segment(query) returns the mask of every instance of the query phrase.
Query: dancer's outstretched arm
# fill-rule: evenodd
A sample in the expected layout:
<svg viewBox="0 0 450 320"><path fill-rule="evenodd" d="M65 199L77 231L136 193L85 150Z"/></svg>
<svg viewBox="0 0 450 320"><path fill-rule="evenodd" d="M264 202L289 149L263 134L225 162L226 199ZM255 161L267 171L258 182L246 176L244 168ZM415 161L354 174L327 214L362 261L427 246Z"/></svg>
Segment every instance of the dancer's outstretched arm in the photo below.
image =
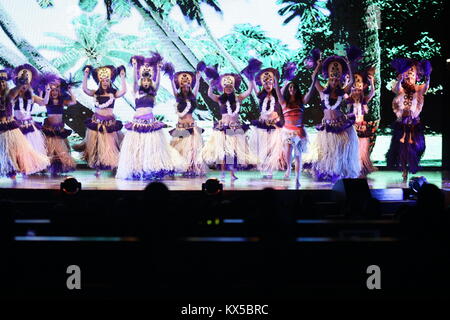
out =
<svg viewBox="0 0 450 320"><path fill-rule="evenodd" d="M85 68L84 73L84 75L82 83L82 88L85 94L89 95L90 96L94 96L95 92L96 91L88 89L87 84L87 82L90 70L88 69L90 68Z"/></svg>
<svg viewBox="0 0 450 320"><path fill-rule="evenodd" d="M201 78L201 74L200 71L197 71L196 74L196 83L193 89L193 93L195 97L198 95Z"/></svg>
<svg viewBox="0 0 450 320"><path fill-rule="evenodd" d="M318 68L316 67L311 77L312 77L312 81L310 86L307 92L303 97L303 104L308 104L309 102L313 91L316 86L316 84L318 81L317 77L318 73Z"/></svg>
<svg viewBox="0 0 450 320"><path fill-rule="evenodd" d="M278 82L278 80L275 76L274 81L274 86L276 93L278 97L278 100L280 104L283 108L285 107L287 102L284 99L282 91L281 92ZM283 88L284 90L286 86L286 83Z"/></svg>
<svg viewBox="0 0 450 320"><path fill-rule="evenodd" d="M127 90L126 82L125 77L125 70L121 70L120 74L121 82L121 90L116 92L115 97L115 98L119 98L125 95Z"/></svg>
<svg viewBox="0 0 450 320"><path fill-rule="evenodd" d="M31 96L33 97L33 102L39 104L37 105L43 106L47 105L49 101L50 93L51 90L49 85L47 84L45 88L45 93L44 98L38 97L40 96L35 95Z"/></svg>
<svg viewBox="0 0 450 320"><path fill-rule="evenodd" d="M219 96L213 93L213 91L211 83L209 85L208 91L208 95L213 101L218 102L219 100Z"/></svg>
<svg viewBox="0 0 450 320"><path fill-rule="evenodd" d="M429 88L430 84L430 78L428 75L425 80L426 80L424 84L420 85L419 86L419 92L421 95L425 95L427 92Z"/></svg>
<svg viewBox="0 0 450 320"><path fill-rule="evenodd" d="M370 84L370 92L366 99L366 103L367 103L373 98L375 94L374 77L371 75L368 76L368 77Z"/></svg>
<svg viewBox="0 0 450 320"><path fill-rule="evenodd" d="M175 83L175 79L171 79L172 92L173 92L174 97L176 97L178 93L177 90Z"/></svg>
<svg viewBox="0 0 450 320"><path fill-rule="evenodd" d="M318 77L319 71L322 65L322 61L320 60L319 60L315 69L313 73L313 77L315 78L315 82L314 83L315 87L319 93L320 96L322 96L322 93L325 88L321 85L319 79L318 81Z"/></svg>
<svg viewBox="0 0 450 320"><path fill-rule="evenodd" d="M351 65L347 57L345 59L347 66L348 71L349 69L349 81L347 85L343 88L346 92L350 92L350 90L354 82L353 69L352 71Z"/></svg>
<svg viewBox="0 0 450 320"><path fill-rule="evenodd" d="M76 97L75 96L73 92L71 87L69 87L69 91L68 89L71 99L66 101L65 100L65 104L69 106L74 105L77 103Z"/></svg>
<svg viewBox="0 0 450 320"><path fill-rule="evenodd" d="M163 64L162 63L161 61L159 64L158 62L157 68L157 72L155 84L155 90L157 91L159 88L161 76L161 69Z"/></svg>
<svg viewBox="0 0 450 320"><path fill-rule="evenodd" d="M249 88L244 92L239 95L238 98L241 102L242 101L249 96L254 89L255 85L254 81L251 81L250 84Z"/></svg>
<svg viewBox="0 0 450 320"><path fill-rule="evenodd" d="M395 86L392 87L392 91L397 94L401 93L402 89L402 87L401 85L404 79L404 78L403 74L402 74L398 76L398 79L395 85Z"/></svg>
<svg viewBox="0 0 450 320"><path fill-rule="evenodd" d="M139 70L137 68L137 63L136 59L132 59L133 73L133 93L136 95L139 91L139 85L138 74Z"/></svg>

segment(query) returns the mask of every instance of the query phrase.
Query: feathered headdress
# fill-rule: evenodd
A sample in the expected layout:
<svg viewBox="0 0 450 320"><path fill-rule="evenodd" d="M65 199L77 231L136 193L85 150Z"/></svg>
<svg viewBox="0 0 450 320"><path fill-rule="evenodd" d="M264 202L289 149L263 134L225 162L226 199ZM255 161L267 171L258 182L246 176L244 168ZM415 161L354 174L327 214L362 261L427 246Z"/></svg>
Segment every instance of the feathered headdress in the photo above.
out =
<svg viewBox="0 0 450 320"><path fill-rule="evenodd" d="M84 69L88 68L90 73L97 84L100 83L101 80L106 79L110 79L111 82L115 82L114 81L119 74L120 74L121 70L126 70L124 66L120 66L117 68L111 65L103 66L94 69L91 65L86 65Z"/></svg>
<svg viewBox="0 0 450 320"><path fill-rule="evenodd" d="M39 80L38 77L38 73L36 69L32 66L29 64L25 64L18 66L14 69L13 74L13 78L14 82L16 85L20 85L28 83L29 84L34 88L37 84Z"/></svg>
<svg viewBox="0 0 450 320"><path fill-rule="evenodd" d="M273 84L275 81L279 81L280 77L278 70L277 70L273 68L266 68L261 70L260 70L257 74L255 78L256 82L257 85L262 86L264 83L272 81Z"/></svg>
<svg viewBox="0 0 450 320"><path fill-rule="evenodd" d="M7 68L0 70L0 80L4 81L8 81L12 79L12 75L13 71L11 69Z"/></svg>
<svg viewBox="0 0 450 320"><path fill-rule="evenodd" d="M346 61L345 61L344 57L335 55L334 55L325 59L322 66L322 72L323 76L325 79L332 78L339 78L340 81L344 81L346 76L349 72Z"/></svg>
<svg viewBox="0 0 450 320"><path fill-rule="evenodd" d="M209 67L209 66L205 68L205 74L208 79L211 80L211 84L212 86L220 91L223 91L226 86L233 86L235 90L239 89L242 79L240 75L233 73L228 73L220 75L218 72L217 67Z"/></svg>

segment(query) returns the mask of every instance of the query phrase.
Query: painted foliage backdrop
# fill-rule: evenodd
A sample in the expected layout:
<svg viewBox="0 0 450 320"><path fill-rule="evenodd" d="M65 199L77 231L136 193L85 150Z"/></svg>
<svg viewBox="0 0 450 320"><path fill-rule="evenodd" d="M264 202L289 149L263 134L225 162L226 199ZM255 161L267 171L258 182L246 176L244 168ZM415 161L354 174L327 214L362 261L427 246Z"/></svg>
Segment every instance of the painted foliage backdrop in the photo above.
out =
<svg viewBox="0 0 450 320"><path fill-rule="evenodd" d="M427 150L423 164L440 165L441 145L442 75L439 68L443 66L441 43L446 37L440 29L444 0L187 0L0 0L0 65L11 67L28 62L40 70L50 70L67 77L70 73L80 80L83 65L128 65L129 58L135 54L148 55L150 50L157 50L179 70L193 70L199 60L203 60L208 64L218 64L223 72L238 72L244 68L249 58L255 57L263 61L264 65L279 68L287 61L295 61L299 67L298 79L304 91L309 85L311 71L304 68L303 60L314 47L320 47L326 54L342 54L346 44L358 45L365 52L362 67L375 66L377 70L376 83L377 94L370 105L369 120L374 132L373 140L375 148L372 157L378 164L382 164L388 141L389 125L394 119L391 107L392 95L389 90L394 75L388 63L395 57L402 56L431 60L435 67L432 76L432 87L427 97L422 118L427 126ZM83 120L91 114L92 102L81 90L75 90L79 104L69 109L65 121L81 138L84 134ZM168 122L175 121L174 104L168 79L164 79L157 100L156 114ZM200 107L195 116L207 125L217 114L218 106L207 97L207 85L203 81L201 87ZM129 92L117 105L116 112L122 120L127 121L132 117L134 104ZM322 113L315 98L304 116L310 128L321 119ZM256 101L253 96L243 106L243 120L248 121L258 116Z"/></svg>

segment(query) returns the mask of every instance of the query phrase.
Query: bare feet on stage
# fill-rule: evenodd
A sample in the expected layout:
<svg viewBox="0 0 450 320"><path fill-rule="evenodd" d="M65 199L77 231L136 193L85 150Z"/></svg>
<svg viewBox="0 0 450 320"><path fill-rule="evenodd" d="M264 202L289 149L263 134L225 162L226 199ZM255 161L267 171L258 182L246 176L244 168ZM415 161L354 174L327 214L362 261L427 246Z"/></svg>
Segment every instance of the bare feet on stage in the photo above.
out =
<svg viewBox="0 0 450 320"><path fill-rule="evenodd" d="M402 175L403 179L403 183L404 181L406 184L408 177L408 173L405 169L405 171L403 171Z"/></svg>
<svg viewBox="0 0 450 320"><path fill-rule="evenodd" d="M291 172L286 171L284 175L283 179L288 180L290 179L290 176Z"/></svg>

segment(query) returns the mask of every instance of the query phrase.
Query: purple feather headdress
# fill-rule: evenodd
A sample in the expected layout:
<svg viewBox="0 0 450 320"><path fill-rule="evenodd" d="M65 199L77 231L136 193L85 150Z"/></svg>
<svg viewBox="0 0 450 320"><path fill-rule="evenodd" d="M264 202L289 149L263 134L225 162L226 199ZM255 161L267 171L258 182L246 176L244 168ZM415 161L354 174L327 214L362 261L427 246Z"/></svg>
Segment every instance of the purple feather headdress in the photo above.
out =
<svg viewBox="0 0 450 320"><path fill-rule="evenodd" d="M39 80L37 86L38 87L33 89L37 89L41 91L45 91L45 87L51 83L56 83L56 82L60 84L61 82L61 78L55 74L50 72L46 72L39 75Z"/></svg>
<svg viewBox="0 0 450 320"><path fill-rule="evenodd" d="M245 75L248 80L253 81L255 77L255 74L259 72L261 68L262 64L262 62L255 58L251 58L250 60L249 58L248 65L240 72Z"/></svg>
<svg viewBox="0 0 450 320"><path fill-rule="evenodd" d="M118 74L117 70L114 66L110 65L98 67L99 68L94 68L90 65L86 65L83 69L84 71L87 67L89 70L89 76L92 76L94 80L97 84L100 82L99 79L99 71L100 71L106 68L110 70L111 76L110 81L113 82ZM121 70L122 68L125 69L124 65L119 67Z"/></svg>
<svg viewBox="0 0 450 320"><path fill-rule="evenodd" d="M409 69L414 65L416 64L416 61L413 60L408 58L396 58L391 62L391 66L395 69L398 74L401 74L405 72Z"/></svg>
<svg viewBox="0 0 450 320"><path fill-rule="evenodd" d="M309 56L306 57L304 61L303 61L306 68L309 69L315 69L317 65L317 61L321 58L321 51L319 48L315 48L310 52Z"/></svg>
<svg viewBox="0 0 450 320"><path fill-rule="evenodd" d="M283 78L288 81L292 81L295 78L296 74L297 67L295 63L291 62L287 62L284 67L283 70Z"/></svg>
<svg viewBox="0 0 450 320"><path fill-rule="evenodd" d="M7 68L0 70L0 80L7 81L11 80L12 78L12 70L10 68Z"/></svg>
<svg viewBox="0 0 450 320"><path fill-rule="evenodd" d="M27 72L31 73L31 81L30 85L34 88L37 84L39 80L38 77L38 72L34 67L29 64L24 64L16 67L13 72L13 79L15 84L17 85L21 83L21 79L18 78L19 74L23 74L23 70L27 70Z"/></svg>
<svg viewBox="0 0 450 320"><path fill-rule="evenodd" d="M255 77L256 84L260 86L264 85L263 84L261 80L261 76L265 73L267 72L271 73L276 77L276 81L278 81L280 80L280 76L278 70L277 70L273 68L267 68L260 70Z"/></svg>
<svg viewBox="0 0 450 320"><path fill-rule="evenodd" d="M339 80L344 81L345 77L349 72L346 61L345 60L342 56L333 55L325 59L322 66L322 73L324 78L327 79L329 78L328 69L329 65L333 62L336 62L340 64L342 68L342 72L341 79Z"/></svg>

